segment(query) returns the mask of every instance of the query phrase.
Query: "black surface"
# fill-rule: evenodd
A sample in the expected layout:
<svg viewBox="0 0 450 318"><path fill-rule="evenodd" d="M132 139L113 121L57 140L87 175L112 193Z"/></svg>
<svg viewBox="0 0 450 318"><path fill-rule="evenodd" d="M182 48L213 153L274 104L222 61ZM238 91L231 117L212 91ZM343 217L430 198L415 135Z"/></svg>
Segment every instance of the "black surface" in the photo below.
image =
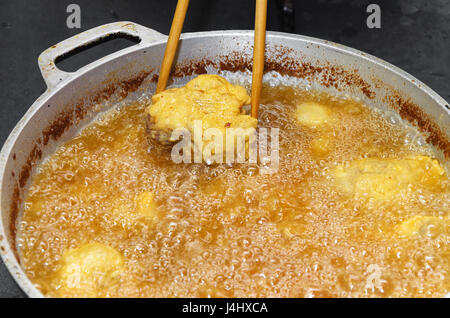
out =
<svg viewBox="0 0 450 318"><path fill-rule="evenodd" d="M353 47L382 58L402 68L427 84L448 101L450 100L450 0L302 0L294 1L295 22L283 21L277 0L269 0L268 30L282 31L283 27L294 27L293 32L329 40ZM37 64L37 57L46 48L82 31L109 22L127 20L138 23L168 34L176 0L159 1L153 0L88 0L42 0L38 1L20 0L0 0L0 124L0 146L4 143L10 131L34 101L45 89ZM252 29L254 21L254 0L191 0L184 31L201 31L227 29ZM60 63L65 70L73 70L87 62L128 45L125 40L114 40ZM23 293L10 277L4 265L0 263L0 297L24 297ZM378 3L383 11L381 29L368 29L366 25L366 8L369 3ZM66 7L74 2L80 5L82 14L81 29L67 29L66 24Z"/></svg>

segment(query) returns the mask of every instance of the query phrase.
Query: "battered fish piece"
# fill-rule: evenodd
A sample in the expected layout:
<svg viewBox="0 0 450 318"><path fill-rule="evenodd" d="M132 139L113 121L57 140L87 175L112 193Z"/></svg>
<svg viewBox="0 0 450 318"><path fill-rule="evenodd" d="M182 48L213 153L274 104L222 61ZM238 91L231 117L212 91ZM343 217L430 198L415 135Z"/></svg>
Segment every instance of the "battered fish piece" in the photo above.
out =
<svg viewBox="0 0 450 318"><path fill-rule="evenodd" d="M111 217L119 224L126 228L131 228L135 227L137 222L143 221L149 221L153 222L159 217L158 206L155 200L154 193L150 191L144 191L135 196L134 200L131 200L125 203L121 201L118 196L117 201L113 206Z"/></svg>
<svg viewBox="0 0 450 318"><path fill-rule="evenodd" d="M136 212L140 215L142 215L146 217L154 219L157 218L157 207L156 203L154 199L154 194L149 191L148 191L140 193L135 199L136 205Z"/></svg>
<svg viewBox="0 0 450 318"><path fill-rule="evenodd" d="M204 74L197 77L188 82L184 87L168 89L160 93L156 94L152 97L152 104L146 108L146 113L150 115L149 126L152 137L162 143L172 143L179 140L171 137L172 132L176 129L184 128L189 130L193 139L194 124L197 120L202 122L202 132L209 128L217 128L225 137L225 128L233 128L254 129L257 125L257 119L243 113L242 106L249 104L251 100L245 88L238 85L233 85L221 76Z"/></svg>
<svg viewBox="0 0 450 318"><path fill-rule="evenodd" d="M77 248L66 251L63 255L60 261L61 266L55 275L54 280L59 283L60 287L58 291L59 296L64 297L104 297L108 288L118 282L120 274L125 270L124 257L115 249L100 243L93 242L84 244Z"/></svg>
<svg viewBox="0 0 450 318"><path fill-rule="evenodd" d="M314 102L305 102L297 106L295 113L295 117L298 123L299 123L310 128L319 128L325 126L331 122L331 112L329 108L324 105Z"/></svg>
<svg viewBox="0 0 450 318"><path fill-rule="evenodd" d="M420 188L432 191L437 191L441 190L445 187L447 178L445 171L438 161L426 156L418 155L399 159L382 159L370 158L351 161L349 165L339 165L330 171L334 184L340 189L346 193L358 197L370 197L379 200L390 200L400 193Z"/></svg>
<svg viewBox="0 0 450 318"><path fill-rule="evenodd" d="M441 229L443 234L444 233L450 234L450 221L447 217L443 218L432 216L423 216L417 215L410 218L398 225L396 229L399 235L405 237L411 237L418 234L427 234L427 227L431 227L437 229Z"/></svg>

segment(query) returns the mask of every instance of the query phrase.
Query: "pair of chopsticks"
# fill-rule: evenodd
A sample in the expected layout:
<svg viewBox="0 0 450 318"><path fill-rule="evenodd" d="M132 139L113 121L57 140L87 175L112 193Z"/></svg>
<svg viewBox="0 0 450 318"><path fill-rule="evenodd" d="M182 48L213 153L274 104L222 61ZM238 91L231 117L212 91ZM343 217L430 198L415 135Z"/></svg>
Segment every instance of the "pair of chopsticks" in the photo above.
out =
<svg viewBox="0 0 450 318"><path fill-rule="evenodd" d="M251 104L251 113L252 117L257 118L262 85L262 81L264 66L265 34L266 30L267 0L256 0L255 25L253 60L252 77ZM164 90L165 90L174 59L187 10L189 4L189 0L178 0L176 9L170 31L162 63L156 90L156 94Z"/></svg>

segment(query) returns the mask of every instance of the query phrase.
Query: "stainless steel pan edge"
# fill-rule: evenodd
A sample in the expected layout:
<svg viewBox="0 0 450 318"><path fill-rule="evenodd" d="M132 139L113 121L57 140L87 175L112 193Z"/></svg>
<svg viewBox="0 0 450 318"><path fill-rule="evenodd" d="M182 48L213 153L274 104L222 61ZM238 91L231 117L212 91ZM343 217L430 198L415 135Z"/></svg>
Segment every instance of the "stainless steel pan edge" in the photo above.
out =
<svg viewBox="0 0 450 318"><path fill-rule="evenodd" d="M142 67L152 67L157 72L167 37L157 32L130 22L117 22L92 29L62 42L43 52L39 59L39 65L48 89L30 108L13 130L2 148L0 155L0 200L2 217L0 219L0 254L11 274L22 289L31 297L42 297L42 295L25 275L14 255L8 231L9 227L9 213L8 209L11 198L10 188L13 181L9 175L16 164L11 158L13 152L21 148L24 155L29 151L29 146L39 129L31 127L40 125L39 121L47 121L58 113L58 107L47 109L46 104L63 105L65 100L77 95L77 89L81 92L107 76L107 73L120 73L119 78L124 73L132 74ZM423 110L432 117L446 135L450 136L450 110L446 101L424 84L400 69L377 58L347 47L326 41L303 36L272 32L268 32L266 44L276 50L277 44L294 48L292 58L328 60L336 64L349 65L357 68L368 81L373 77L381 78L395 89L403 92L419 105L426 105ZM233 51L242 50L244 55L251 56L251 50L253 31L216 31L212 32L189 33L183 34L177 61L188 61L195 58L210 57L226 54ZM79 46L87 44L97 39L115 33L124 33L142 38L141 43L110 55L88 65L73 73L59 71L53 63L57 57ZM137 54L152 50L152 61ZM379 104L385 92L379 91ZM354 90L350 92L359 95L364 99L366 98ZM269 50L268 56L276 53Z"/></svg>

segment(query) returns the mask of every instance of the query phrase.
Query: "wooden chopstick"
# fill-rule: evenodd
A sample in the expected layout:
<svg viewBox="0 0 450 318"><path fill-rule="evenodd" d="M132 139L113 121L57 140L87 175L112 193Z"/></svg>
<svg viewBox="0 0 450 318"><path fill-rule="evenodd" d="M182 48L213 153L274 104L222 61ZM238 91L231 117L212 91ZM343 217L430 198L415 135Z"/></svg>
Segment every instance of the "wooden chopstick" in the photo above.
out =
<svg viewBox="0 0 450 318"><path fill-rule="evenodd" d="M163 59L157 84L156 93L158 93L165 90L176 52L180 36L183 26L187 10L189 4L189 0L178 0L170 31Z"/></svg>
<svg viewBox="0 0 450 318"><path fill-rule="evenodd" d="M252 81L251 100L251 113L252 117L257 118L261 92L262 86L262 80L264 68L265 35L266 31L267 2L268 0L256 0L255 23L254 48L253 55Z"/></svg>

